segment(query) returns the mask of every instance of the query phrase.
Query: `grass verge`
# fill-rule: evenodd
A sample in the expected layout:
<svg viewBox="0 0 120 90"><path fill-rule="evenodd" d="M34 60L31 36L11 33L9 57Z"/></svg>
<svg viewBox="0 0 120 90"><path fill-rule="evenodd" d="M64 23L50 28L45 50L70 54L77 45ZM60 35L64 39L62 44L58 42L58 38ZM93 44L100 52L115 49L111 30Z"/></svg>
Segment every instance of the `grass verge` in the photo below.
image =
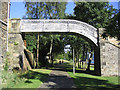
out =
<svg viewBox="0 0 120 90"><path fill-rule="evenodd" d="M50 74L51 70L43 69L33 69L29 71L28 71L25 73L21 75L20 76L20 77L25 79L25 80L19 83L18 83L11 88L39 88L41 84L45 81L49 74Z"/></svg>
<svg viewBox="0 0 120 90"><path fill-rule="evenodd" d="M71 75L69 76L73 78L74 82L77 87L78 88L91 89L106 88L108 89L113 88L111 89L115 88L119 87L117 86L118 84L118 77L113 76L111 77L107 77L95 76L87 74L81 73L77 73L73 74L72 72L68 72L69 75Z"/></svg>
<svg viewBox="0 0 120 90"><path fill-rule="evenodd" d="M84 73L77 73L73 74L72 69L72 64L70 63L65 63L64 65L66 69L66 70L70 76L71 77L72 77L77 88L80 88L86 90L94 90L92 89L97 90L102 88L111 89L116 89L114 90L118 89L118 85L120 84L118 81L119 78L116 76L97 76ZM79 70L81 69L77 69L75 70ZM89 67L92 68L94 67Z"/></svg>

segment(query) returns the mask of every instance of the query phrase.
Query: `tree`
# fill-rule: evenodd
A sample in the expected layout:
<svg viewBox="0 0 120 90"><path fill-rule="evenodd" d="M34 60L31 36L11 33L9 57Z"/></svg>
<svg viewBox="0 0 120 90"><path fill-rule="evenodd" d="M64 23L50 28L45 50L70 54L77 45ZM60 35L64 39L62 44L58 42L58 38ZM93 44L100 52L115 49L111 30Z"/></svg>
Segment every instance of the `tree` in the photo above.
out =
<svg viewBox="0 0 120 90"><path fill-rule="evenodd" d="M35 34L33 34L27 35L29 34L25 35L25 39L27 43L27 49L31 51L33 53L35 53L36 49L36 44L37 42Z"/></svg>
<svg viewBox="0 0 120 90"><path fill-rule="evenodd" d="M64 18L65 14L66 4L68 3L64 2L25 2L25 7L27 11L25 16L24 17L24 18L28 18L32 19L30 18L35 19L54 19L55 18L60 19Z"/></svg>
<svg viewBox="0 0 120 90"><path fill-rule="evenodd" d="M111 17L115 14L114 12L115 10L112 5L111 7L108 2L104 3L106 2L78 2L77 1L76 6L74 9L75 19L85 22L97 28L103 28L107 26L108 26L110 18L113 18Z"/></svg>
<svg viewBox="0 0 120 90"><path fill-rule="evenodd" d="M120 41L120 10L117 10L116 8L116 14L110 19L110 23L109 24L106 28L106 33L105 31L104 36L108 36L108 35L112 37L117 37Z"/></svg>
<svg viewBox="0 0 120 90"><path fill-rule="evenodd" d="M120 18L120 10L116 10L112 5L110 6L108 2L104 3L106 2L91 2L93 3L89 2L77 2L76 5L75 9L74 7L74 12L75 16L68 16L68 18L75 19L85 22L97 28L106 28L106 30L104 34L102 35L105 37L109 36L108 35L112 37L118 37L116 38L120 39L120 20L119 22Z"/></svg>
<svg viewBox="0 0 120 90"><path fill-rule="evenodd" d="M46 34L42 34L41 36L40 34L40 51L39 49L40 53L40 61L39 61L41 64L41 66L46 66L48 63L49 62L45 60L45 58L48 54L50 57L51 64L53 64L53 60L54 56L56 56L62 52L63 52L64 48L63 38L62 35L54 35L48 34L50 35ZM51 41L52 39L52 43Z"/></svg>
<svg viewBox="0 0 120 90"><path fill-rule="evenodd" d="M91 49L89 53L90 55L88 62L88 66L86 70L89 71L90 71L90 66L93 56L93 52L94 52L92 44L90 47Z"/></svg>
<svg viewBox="0 0 120 90"><path fill-rule="evenodd" d="M50 55L50 59L52 63L53 66L53 55L55 54L56 55L60 53L60 51L61 53L63 49L64 51L64 46L63 37L60 35L48 35L48 36L50 40L50 49L49 53ZM58 48L59 48L59 49L58 50Z"/></svg>
<svg viewBox="0 0 120 90"><path fill-rule="evenodd" d="M25 1L25 7L27 11L26 14L23 18L26 19L60 19L64 18L65 14L66 4L68 3L64 2L26 2L26 0ZM39 49L40 55L39 54L40 61L39 59L40 64L44 66L45 65L47 65L47 61L45 60L45 56L46 56L48 52L50 52L50 56L52 59L51 55L52 57L52 52L55 51L53 47L54 47L53 42L54 44L54 38L53 40L52 35L48 37L49 36L41 35L40 36L40 42L39 40L40 44L40 51ZM31 40L33 41L32 37ZM56 37L58 36L53 36ZM49 38L51 39L46 39ZM35 43L34 45L36 45ZM60 53L60 50L59 51Z"/></svg>
<svg viewBox="0 0 120 90"><path fill-rule="evenodd" d="M88 42L80 37L80 36L70 35L68 35L64 36L64 39L66 43L64 44L72 46L71 47L71 51L72 51L74 47L75 55L75 65L79 67L79 57L82 55L81 60L85 60L86 57L85 54L87 52L85 48L86 48L85 45L88 45ZM77 64L78 62L78 66ZM84 53L82 53L82 52L83 52Z"/></svg>

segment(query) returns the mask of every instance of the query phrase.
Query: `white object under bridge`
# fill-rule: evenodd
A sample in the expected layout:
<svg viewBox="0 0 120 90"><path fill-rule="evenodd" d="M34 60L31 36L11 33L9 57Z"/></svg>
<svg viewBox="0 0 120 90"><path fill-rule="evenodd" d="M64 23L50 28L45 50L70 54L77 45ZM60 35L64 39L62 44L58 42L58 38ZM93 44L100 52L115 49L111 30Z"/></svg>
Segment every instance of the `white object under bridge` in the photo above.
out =
<svg viewBox="0 0 120 90"><path fill-rule="evenodd" d="M48 19L50 20L46 19L22 19L20 23L20 32L70 32L77 33L86 37L92 41L92 42L98 46L97 43L97 29L90 25L86 23L79 21L75 20L63 19Z"/></svg>

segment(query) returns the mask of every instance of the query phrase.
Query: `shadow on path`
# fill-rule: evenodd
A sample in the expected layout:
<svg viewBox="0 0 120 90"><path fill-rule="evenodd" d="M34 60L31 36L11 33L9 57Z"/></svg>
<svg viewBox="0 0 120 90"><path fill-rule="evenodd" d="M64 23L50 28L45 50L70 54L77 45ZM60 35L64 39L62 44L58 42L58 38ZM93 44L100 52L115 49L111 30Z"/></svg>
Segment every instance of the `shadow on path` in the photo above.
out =
<svg viewBox="0 0 120 90"><path fill-rule="evenodd" d="M59 71L64 69L63 65L57 65L53 71L52 69L52 72L50 74L48 79L42 84L38 90L41 88L49 88L54 89L58 88L56 89L63 88L76 88L76 86L74 84L73 79L69 76L67 72L63 71Z"/></svg>
<svg viewBox="0 0 120 90"><path fill-rule="evenodd" d="M56 65L54 69L51 70L53 70L49 76L48 80L44 83L42 84L40 88L46 88L53 89L57 89L57 90L61 88L64 89L68 89L77 88L81 90L94 90L92 89L96 90L100 90L103 89L103 90L107 89L111 90L115 89L113 90L120 90L118 85L115 85L108 82L108 80L105 80L97 78L90 77L78 76L75 75L74 78L75 76L74 80L75 80L73 83L73 79L70 77L69 76L66 71L68 71L70 70L71 73L73 71L69 69L67 69L64 67L64 64L58 64L60 65ZM85 71L76 71L78 74L78 72L81 73L86 73ZM95 75L93 74L90 72L91 73L87 73L88 74ZM75 82L75 86L74 84Z"/></svg>

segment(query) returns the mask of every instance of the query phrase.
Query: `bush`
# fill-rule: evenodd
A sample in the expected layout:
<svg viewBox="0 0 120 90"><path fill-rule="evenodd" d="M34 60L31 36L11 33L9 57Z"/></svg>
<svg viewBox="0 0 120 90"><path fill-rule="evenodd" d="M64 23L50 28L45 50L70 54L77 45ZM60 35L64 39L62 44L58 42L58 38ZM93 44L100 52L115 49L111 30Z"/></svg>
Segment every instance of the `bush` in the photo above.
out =
<svg viewBox="0 0 120 90"><path fill-rule="evenodd" d="M6 71L8 71L8 59L6 58L4 69Z"/></svg>
<svg viewBox="0 0 120 90"><path fill-rule="evenodd" d="M10 72L4 70L3 72L2 70L2 88L11 88L16 84L23 81L24 79L25 78L20 78L18 77L18 73L14 73Z"/></svg>

